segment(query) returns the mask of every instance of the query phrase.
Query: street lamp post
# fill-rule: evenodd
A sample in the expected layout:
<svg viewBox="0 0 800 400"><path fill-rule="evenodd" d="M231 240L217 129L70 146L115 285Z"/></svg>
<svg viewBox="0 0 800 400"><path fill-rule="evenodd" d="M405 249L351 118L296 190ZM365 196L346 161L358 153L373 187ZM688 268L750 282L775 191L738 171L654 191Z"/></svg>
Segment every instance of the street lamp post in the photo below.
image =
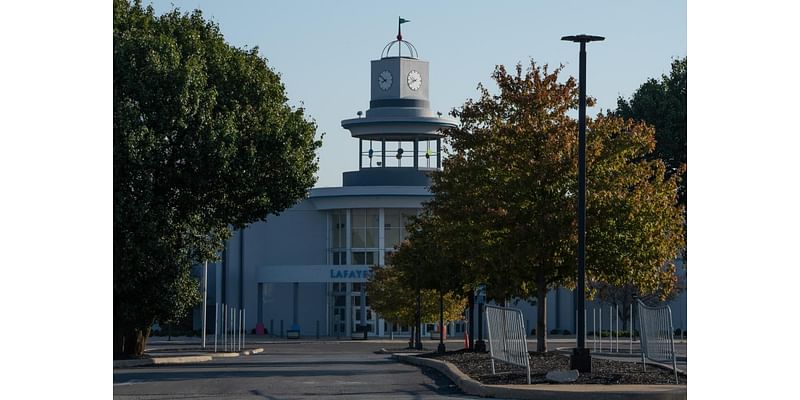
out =
<svg viewBox="0 0 800 400"><path fill-rule="evenodd" d="M576 369L580 372L591 372L591 357L589 349L585 347L585 245L585 236L586 230L585 226L586 212L585 198L586 190L586 132L586 42L603 41L604 37L581 34L574 36L565 36L560 39L580 43L579 86L579 147L578 180L579 185L577 210L578 218L578 244L577 311L577 347L573 351L570 361L570 369Z"/></svg>
<svg viewBox="0 0 800 400"><path fill-rule="evenodd" d="M209 262L205 261L203 269L202 286L203 286L202 319L202 348L205 349L206 347L206 341L207 319L207 306L208 270L208 263Z"/></svg>

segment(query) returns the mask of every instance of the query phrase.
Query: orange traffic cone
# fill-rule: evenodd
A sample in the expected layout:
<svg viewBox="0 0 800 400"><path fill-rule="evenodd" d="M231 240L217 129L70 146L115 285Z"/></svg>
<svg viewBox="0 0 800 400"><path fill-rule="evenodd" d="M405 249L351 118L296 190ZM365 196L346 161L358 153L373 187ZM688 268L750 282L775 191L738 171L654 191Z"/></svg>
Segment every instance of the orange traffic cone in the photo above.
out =
<svg viewBox="0 0 800 400"><path fill-rule="evenodd" d="M465 330L464 335L464 349L468 349L469 347L469 337L467 332Z"/></svg>

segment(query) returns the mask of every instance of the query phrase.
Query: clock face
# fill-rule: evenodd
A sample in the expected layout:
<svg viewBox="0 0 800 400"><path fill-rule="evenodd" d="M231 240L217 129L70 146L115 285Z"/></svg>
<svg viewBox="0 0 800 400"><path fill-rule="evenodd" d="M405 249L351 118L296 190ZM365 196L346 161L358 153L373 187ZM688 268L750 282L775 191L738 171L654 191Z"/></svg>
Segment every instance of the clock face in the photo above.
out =
<svg viewBox="0 0 800 400"><path fill-rule="evenodd" d="M421 87L422 83L422 79L420 74L417 70L413 70L408 73L407 80L408 87L412 90L417 90Z"/></svg>
<svg viewBox="0 0 800 400"><path fill-rule="evenodd" d="M392 74L387 70L382 71L378 76L378 82L380 89L384 90L384 91L389 89L392 85Z"/></svg>

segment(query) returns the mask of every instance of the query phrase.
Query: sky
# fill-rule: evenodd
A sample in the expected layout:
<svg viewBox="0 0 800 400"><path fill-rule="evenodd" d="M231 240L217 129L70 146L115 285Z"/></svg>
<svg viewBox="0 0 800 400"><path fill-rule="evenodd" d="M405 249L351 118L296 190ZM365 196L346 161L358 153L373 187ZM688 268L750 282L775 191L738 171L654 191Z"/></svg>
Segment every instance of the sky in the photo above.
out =
<svg viewBox="0 0 800 400"><path fill-rule="evenodd" d="M496 64L512 66L519 62L526 64L531 60L553 66L564 65L563 77L578 75L578 44L559 40L564 35L583 34L604 36L607 40L587 45L587 94L598 99L597 105L586 112L590 116L607 109L615 109L618 96L627 98L646 80L669 72L671 60L687 55L687 13L685 1L660 1L648 0L601 2L589 1L304 1L233 1L171 0L147 2L143 5L152 4L158 15L176 7L185 12L200 9L206 18L218 23L227 42L238 47L259 47L261 55L281 77L292 106L303 106L318 125L318 134L324 134L319 156L318 187L342 186L342 172L358 169L358 142L340 124L341 120L355 117L358 110L367 111L370 93L370 60L378 59L384 46L396 37L398 16L412 21L403 25L403 38L416 46L420 58L430 62L430 107L445 114L477 95L478 82L494 89L490 76Z"/></svg>

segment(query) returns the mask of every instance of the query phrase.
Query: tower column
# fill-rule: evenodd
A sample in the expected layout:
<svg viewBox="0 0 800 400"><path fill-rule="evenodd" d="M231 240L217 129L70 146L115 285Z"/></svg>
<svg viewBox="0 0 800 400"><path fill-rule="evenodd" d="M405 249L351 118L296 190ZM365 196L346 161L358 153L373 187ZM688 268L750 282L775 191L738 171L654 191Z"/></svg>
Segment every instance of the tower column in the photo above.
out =
<svg viewBox="0 0 800 400"><path fill-rule="evenodd" d="M415 137L413 143L413 167L418 170L418 139L419 138Z"/></svg>
<svg viewBox="0 0 800 400"><path fill-rule="evenodd" d="M381 144L382 148L381 153L381 167L385 167L386 165L386 156L385 158L386 150L386 143L385 139L381 139Z"/></svg>
<svg viewBox="0 0 800 400"><path fill-rule="evenodd" d="M437 151L437 157L436 155L437 161L437 169L441 169L441 139L439 138L438 137L436 141Z"/></svg>

